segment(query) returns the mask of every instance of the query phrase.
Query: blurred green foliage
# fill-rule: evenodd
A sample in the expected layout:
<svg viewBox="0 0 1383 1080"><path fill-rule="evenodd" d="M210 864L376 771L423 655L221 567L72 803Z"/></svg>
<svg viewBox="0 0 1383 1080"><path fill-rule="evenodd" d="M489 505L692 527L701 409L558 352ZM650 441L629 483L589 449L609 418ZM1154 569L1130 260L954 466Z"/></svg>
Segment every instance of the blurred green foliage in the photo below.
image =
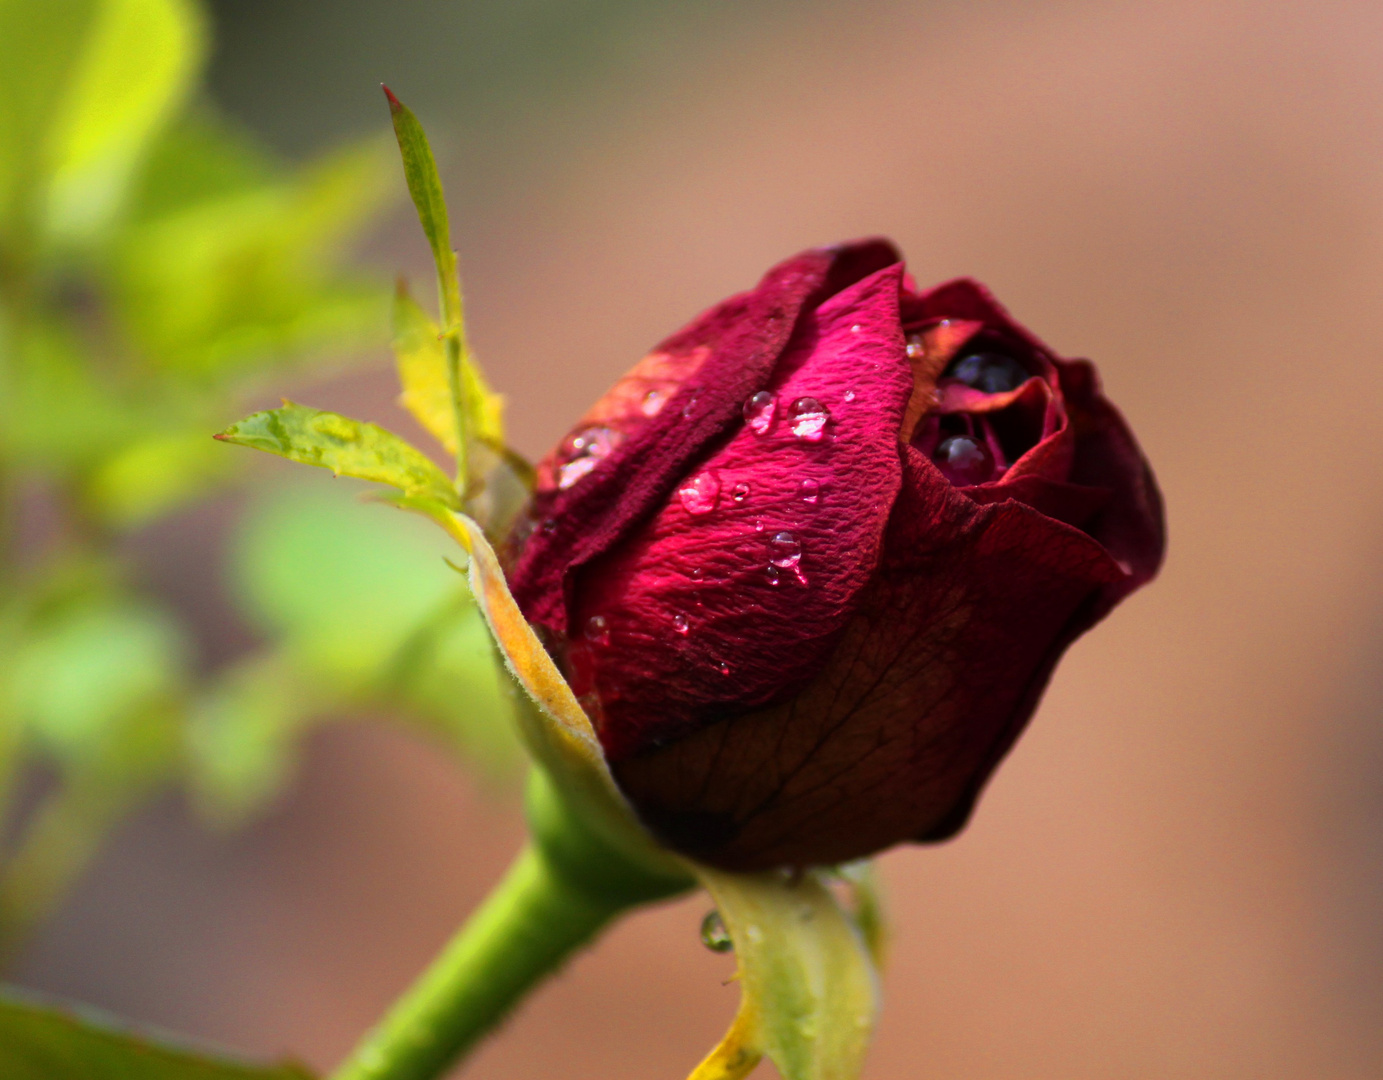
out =
<svg viewBox="0 0 1383 1080"><path fill-rule="evenodd" d="M381 342L388 297L378 284L342 269L346 251L398 178L388 139L366 140L292 169L274 160L216 111L198 90L208 47L207 19L193 0L0 0L0 277L0 807L6 831L0 870L0 949L11 945L55 904L113 826L155 792L181 782L213 820L233 824L282 789L301 732L323 717L364 711L406 718L502 773L516 761L508 725L493 715L509 707L474 606L422 522L356 507L345 484L259 493L232 543L234 592L266 644L222 671L198 672L193 629L134 582L129 534L232 484L248 461L209 438L271 374L360 353ZM23 508L38 505L51 523L36 551Z"/></svg>

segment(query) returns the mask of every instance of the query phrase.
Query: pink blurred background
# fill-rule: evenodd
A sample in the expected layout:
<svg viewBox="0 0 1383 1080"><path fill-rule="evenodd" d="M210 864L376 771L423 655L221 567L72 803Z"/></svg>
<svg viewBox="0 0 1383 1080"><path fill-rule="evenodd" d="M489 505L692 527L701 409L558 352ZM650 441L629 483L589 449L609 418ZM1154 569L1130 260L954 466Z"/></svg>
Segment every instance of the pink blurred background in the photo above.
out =
<svg viewBox="0 0 1383 1080"><path fill-rule="evenodd" d="M483 109L483 78L457 100L437 33L476 5L398 4L399 29L377 4L227 4L217 84L225 102L282 144L383 119L373 82L386 76L447 145L473 333L494 380L510 394L516 443L536 455L648 345L798 248L867 233L893 235L921 283L973 273L1061 353L1093 357L1156 467L1168 504L1172 545L1164 575L1070 652L1037 716L960 838L939 848L896 850L883 860L897 932L881 1031L866 1075L883 1078L1369 1078L1383 1075L1383 107L1383 6L1358 1L865 3L707 5L696 14L612 22L571 42L595 56L584 75L549 84L523 69L506 109ZM438 751L391 729L361 724L329 730L314 741L298 786L267 819L232 837L207 834L171 799L128 827L22 962L20 981L257 1054L295 1053L319 1068L335 1062L440 945L521 843L515 801L485 794ZM505 1078L681 1078L716 1039L735 1009L731 959L704 951L695 931L707 901L693 898L631 917L532 999L475 1057L466 1075ZM145 539L146 558L211 628L228 619L217 585L202 575L234 504L226 503ZM300 399L399 424L383 356L368 374L295 392ZM368 255L382 267L427 268L416 225L400 210Z"/></svg>

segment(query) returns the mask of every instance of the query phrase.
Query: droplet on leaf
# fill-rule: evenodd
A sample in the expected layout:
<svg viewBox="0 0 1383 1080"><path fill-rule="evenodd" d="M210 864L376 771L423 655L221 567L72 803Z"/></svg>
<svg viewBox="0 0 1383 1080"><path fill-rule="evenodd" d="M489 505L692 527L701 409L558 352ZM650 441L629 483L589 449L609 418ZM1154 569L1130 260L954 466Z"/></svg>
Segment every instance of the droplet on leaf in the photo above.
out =
<svg viewBox="0 0 1383 1080"><path fill-rule="evenodd" d="M700 928L700 935L703 945L711 951L722 953L733 950L733 941L718 911L713 909L704 916Z"/></svg>

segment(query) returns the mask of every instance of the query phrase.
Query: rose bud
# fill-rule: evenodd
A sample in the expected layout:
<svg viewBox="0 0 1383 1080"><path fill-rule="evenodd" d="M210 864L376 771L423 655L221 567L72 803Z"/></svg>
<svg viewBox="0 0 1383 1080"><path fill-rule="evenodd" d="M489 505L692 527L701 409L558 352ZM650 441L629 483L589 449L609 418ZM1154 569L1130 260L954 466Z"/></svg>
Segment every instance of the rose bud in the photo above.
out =
<svg viewBox="0 0 1383 1080"><path fill-rule="evenodd" d="M917 293L892 245L878 240L804 253L773 268L756 288L720 304L668 339L612 388L540 466L533 506L509 545L511 589L589 711L618 783L645 823L668 845L706 863L737 870L841 862L908 840L943 840L962 828L984 783L1021 732L1065 647L1157 571L1165 544L1160 496L1147 463L1088 362L1061 360L1008 315L981 285L964 279Z"/></svg>

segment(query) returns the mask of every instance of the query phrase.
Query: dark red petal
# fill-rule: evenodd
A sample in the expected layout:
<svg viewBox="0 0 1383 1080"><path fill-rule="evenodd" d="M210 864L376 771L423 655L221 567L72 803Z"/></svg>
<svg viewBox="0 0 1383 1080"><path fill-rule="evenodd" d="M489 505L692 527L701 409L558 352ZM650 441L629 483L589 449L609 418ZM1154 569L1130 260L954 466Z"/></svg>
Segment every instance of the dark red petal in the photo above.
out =
<svg viewBox="0 0 1383 1080"><path fill-rule="evenodd" d="M901 484L897 434L912 382L898 317L901 265L869 276L806 314L766 387L777 399L778 420L764 435L741 423L727 441L688 468L686 501L674 497L622 545L577 571L573 612L579 625L599 615L608 631L608 644L572 641L578 694L594 690L601 702L600 735L609 756L615 760L739 711L760 707L805 684L830 652L877 567L885 525ZM817 441L794 435L790 405L806 398L822 405L830 417Z"/></svg>
<svg viewBox="0 0 1383 1080"><path fill-rule="evenodd" d="M879 239L834 248L810 250L773 268L754 290L723 302L662 343L656 351L682 358L706 350L696 363L686 363L680 390L656 415L629 432L619 447L586 477L563 492L550 486L538 492L531 511L538 527L516 546L509 581L526 618L559 635L569 631L568 603L572 571L611 549L668 499L696 460L738 424L743 401L767 382L802 313L825 298L901 258L891 244Z"/></svg>
<svg viewBox="0 0 1383 1080"><path fill-rule="evenodd" d="M1050 360L1052 355L1045 345L1012 317L984 285L970 278L957 278L909 298L904 304L902 317L908 325L931 319L959 319L980 322L988 329L1028 346L1042 358Z"/></svg>
<svg viewBox="0 0 1383 1080"><path fill-rule="evenodd" d="M1165 550L1166 534L1162 499L1150 467L1121 414L1102 394L1094 367L1085 361L1058 361L1058 370L1076 450L1069 478L1074 484L1105 489L1112 493L1107 507L1087 528L1127 573L1126 579L1107 590L1104 602L1106 611L1126 595L1151 579L1160 567Z"/></svg>
<svg viewBox="0 0 1383 1080"><path fill-rule="evenodd" d="M719 866L745 871L789 864L829 863L863 856L903 840L958 826L982 783L1024 725L1060 653L1091 621L1091 609L1124 574L1090 537L1013 500L980 507L948 484L915 449L906 448L904 487L890 524L884 564L835 652L805 691L790 702L707 726L668 746L615 764L617 778L647 822L680 849Z"/></svg>

